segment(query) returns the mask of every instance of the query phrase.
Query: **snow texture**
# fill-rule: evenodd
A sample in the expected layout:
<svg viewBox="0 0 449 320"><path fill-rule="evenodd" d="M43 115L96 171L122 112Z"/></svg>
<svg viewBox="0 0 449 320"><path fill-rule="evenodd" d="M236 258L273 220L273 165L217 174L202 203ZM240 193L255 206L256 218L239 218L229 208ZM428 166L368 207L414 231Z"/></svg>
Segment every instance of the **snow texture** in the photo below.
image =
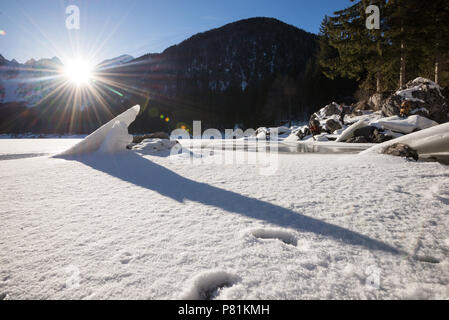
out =
<svg viewBox="0 0 449 320"><path fill-rule="evenodd" d="M0 161L0 297L7 299L175 299L179 298L224 299L449 299L449 219L449 167L438 163L410 162L399 158L372 153L365 155L279 154L278 172L269 178L259 174L259 166L252 164L221 165L213 162L201 164L178 161L182 155L163 157L129 152L111 154L93 153L70 159L45 156ZM20 141L20 151L16 140L0 139L0 154L41 152L52 153L67 147L68 140L33 139ZM424 140L428 135L446 135L448 124L413 133ZM297 244L286 244L286 239L295 239ZM232 151L217 150L215 156Z"/></svg>
<svg viewBox="0 0 449 320"><path fill-rule="evenodd" d="M238 276L228 273L224 271L209 271L200 274L193 279L192 283L188 285L188 287L178 298L182 300L211 300L218 295L223 288L230 287L240 280Z"/></svg>
<svg viewBox="0 0 449 320"><path fill-rule="evenodd" d="M128 126L134 121L140 110L140 106L136 105L116 117L95 131L77 144L65 151L59 154L59 156L76 155L80 155L99 151L105 153L113 153L126 150L126 148L132 141L132 136L128 134Z"/></svg>

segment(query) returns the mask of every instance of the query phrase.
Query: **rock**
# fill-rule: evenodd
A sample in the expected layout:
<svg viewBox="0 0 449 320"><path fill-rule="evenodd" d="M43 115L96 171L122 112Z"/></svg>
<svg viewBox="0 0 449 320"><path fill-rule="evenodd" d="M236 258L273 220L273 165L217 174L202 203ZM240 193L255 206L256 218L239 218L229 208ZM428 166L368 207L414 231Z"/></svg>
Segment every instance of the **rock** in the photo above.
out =
<svg viewBox="0 0 449 320"><path fill-rule="evenodd" d="M355 115L363 115L363 111L373 110L372 109L372 107L367 100L363 100L365 101L360 101L355 104L354 108L352 113Z"/></svg>
<svg viewBox="0 0 449 320"><path fill-rule="evenodd" d="M165 152L169 152L173 147L179 148L175 150L181 149L181 147L178 141L174 140L163 139L155 138L149 138L151 139L146 139L142 141L142 142L131 147L131 149L144 154L153 154L158 153L163 151Z"/></svg>
<svg viewBox="0 0 449 320"><path fill-rule="evenodd" d="M156 132L154 133L142 135L137 135L133 137L133 139L132 143L138 144L139 143L146 139L170 139L169 135L167 133L163 132Z"/></svg>
<svg viewBox="0 0 449 320"><path fill-rule="evenodd" d="M385 100L385 101L382 105L381 110L384 116L391 117L391 116L395 116L400 114L400 107L402 103L403 100L401 96L397 95L394 94Z"/></svg>
<svg viewBox="0 0 449 320"><path fill-rule="evenodd" d="M370 97L366 104L368 105L369 109L362 109L365 110L369 110L378 111L382 109L382 106L385 101L391 94L392 93L384 92L382 93L376 93Z"/></svg>
<svg viewBox="0 0 449 320"><path fill-rule="evenodd" d="M391 140L393 137L390 135L385 134L380 132L379 129L373 126L365 126L354 131L354 136L353 138L348 140L347 142L354 142L354 140L357 140L357 143L382 143Z"/></svg>
<svg viewBox="0 0 449 320"><path fill-rule="evenodd" d="M299 131L295 134L300 138L298 139L302 140L306 137L311 135L310 129L307 127L302 128L304 129L298 130Z"/></svg>
<svg viewBox="0 0 449 320"><path fill-rule="evenodd" d="M367 142L371 142L374 138L374 132L378 130L375 127L371 126L366 126L356 129L354 132L354 137L364 137Z"/></svg>
<svg viewBox="0 0 449 320"><path fill-rule="evenodd" d="M363 136L355 136L351 138L346 141L348 143L370 143L370 141L369 141Z"/></svg>
<svg viewBox="0 0 449 320"><path fill-rule="evenodd" d="M393 139L393 136L382 133L381 133L377 130L375 130L374 133L373 140L372 138L372 143L382 143Z"/></svg>
<svg viewBox="0 0 449 320"><path fill-rule="evenodd" d="M387 116L399 115L401 102L407 100L411 103L412 114L417 114L425 116L439 123L448 122L449 102L447 99L442 93L442 88L431 80L419 77L407 83L405 87L388 97L382 105L382 112Z"/></svg>
<svg viewBox="0 0 449 320"><path fill-rule="evenodd" d="M339 104L335 103L337 102L332 102L332 103L326 106L321 109L316 113L311 116L320 119L324 119L330 117L334 115L338 115L338 117L341 113L341 111L339 109Z"/></svg>
<svg viewBox="0 0 449 320"><path fill-rule="evenodd" d="M328 119L325 124L325 130L329 132L329 133L333 133L333 132L342 128L341 124L337 121L333 119Z"/></svg>
<svg viewBox="0 0 449 320"><path fill-rule="evenodd" d="M346 128L336 140L336 142L344 142L346 141L354 136L354 131L360 128L366 127L367 125L366 121L364 119L360 119L360 120Z"/></svg>
<svg viewBox="0 0 449 320"><path fill-rule="evenodd" d="M399 143L395 143L385 148L382 152L382 153L390 155L398 156L407 158L408 159L413 159L418 162L419 157L417 151L409 146L405 144Z"/></svg>
<svg viewBox="0 0 449 320"><path fill-rule="evenodd" d="M427 118L417 115L413 115L406 118L402 118L398 116L396 116L385 118L377 119L370 122L370 125L382 130L390 130L401 133L408 134L416 131L426 129L438 125L438 123Z"/></svg>

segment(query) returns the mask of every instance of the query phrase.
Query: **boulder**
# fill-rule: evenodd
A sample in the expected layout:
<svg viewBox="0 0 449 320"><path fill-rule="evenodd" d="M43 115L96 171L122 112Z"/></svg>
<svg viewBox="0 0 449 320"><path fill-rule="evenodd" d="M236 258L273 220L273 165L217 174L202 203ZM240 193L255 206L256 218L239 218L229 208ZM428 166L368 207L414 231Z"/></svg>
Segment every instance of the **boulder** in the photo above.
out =
<svg viewBox="0 0 449 320"><path fill-rule="evenodd" d="M305 127L297 131L296 135L297 135L300 140L302 140L306 137L311 135L310 129L307 127Z"/></svg>
<svg viewBox="0 0 449 320"><path fill-rule="evenodd" d="M393 139L394 137L391 135L387 135L389 134L382 133L377 130L375 130L374 133L374 135L372 139L372 143L382 143Z"/></svg>
<svg viewBox="0 0 449 320"><path fill-rule="evenodd" d="M392 93L384 92L382 93L376 93L370 97L367 103L368 108L374 111L378 111L382 109L382 105L391 94ZM366 110L368 109L363 109Z"/></svg>
<svg viewBox="0 0 449 320"><path fill-rule="evenodd" d="M375 127L371 126L367 126L356 129L354 132L354 137L361 137L366 138L364 139L368 141L366 142L370 142L373 140L374 136L374 132L378 131L377 130Z"/></svg>
<svg viewBox="0 0 449 320"><path fill-rule="evenodd" d="M348 143L370 143L369 139L368 141L364 136L355 136L351 138L346 141Z"/></svg>
<svg viewBox="0 0 449 320"><path fill-rule="evenodd" d="M133 139L132 143L138 144L139 143L146 139L166 139L166 140L170 139L170 137L167 133L163 132L156 132L154 133L142 135L137 135L133 137Z"/></svg>
<svg viewBox="0 0 449 320"><path fill-rule="evenodd" d="M163 152L168 152L172 150L172 148L177 148L176 151L178 151L182 148L177 140L173 140L154 138L148 138L150 139L145 139L140 143L129 148L133 150L143 154L153 154Z"/></svg>
<svg viewBox="0 0 449 320"><path fill-rule="evenodd" d="M372 110L372 106L369 104L367 100L362 100L364 101L360 101L355 104L354 108L352 113L355 115L363 115L363 111L367 111Z"/></svg>
<svg viewBox="0 0 449 320"><path fill-rule="evenodd" d="M354 135L354 131L360 128L367 126L367 122L363 119L360 119L360 120L350 126L344 130L341 134L336 140L336 142L344 142L353 137Z"/></svg>
<svg viewBox="0 0 449 320"><path fill-rule="evenodd" d="M337 102L332 102L331 104L327 105L311 116L320 119L324 119L330 117L334 115L338 115L338 117L341 113L341 111L339 109L339 104L335 103Z"/></svg>
<svg viewBox="0 0 449 320"><path fill-rule="evenodd" d="M328 119L325 123L325 130L329 132L329 133L333 133L333 132L342 128L341 124L337 121L333 119Z"/></svg>
<svg viewBox="0 0 449 320"><path fill-rule="evenodd" d="M442 93L442 88L431 80L419 77L407 83L405 87L391 95L382 104L382 112L387 116L399 115L402 101L407 100L410 102L412 109L411 113L425 116L439 123L448 122L449 102L446 97Z"/></svg>
<svg viewBox="0 0 449 320"><path fill-rule="evenodd" d="M370 122L370 125L383 130L390 130L401 133L408 134L412 132L429 128L438 125L438 123L427 118L417 115L413 115L406 118L402 118L398 116L394 116L386 118L377 119Z"/></svg>
<svg viewBox="0 0 449 320"><path fill-rule="evenodd" d="M393 137L389 135L383 133L379 131L376 127L372 126L366 126L355 130L354 132L354 136L346 141L346 142L351 143L382 143L392 139Z"/></svg>
<svg viewBox="0 0 449 320"><path fill-rule="evenodd" d="M382 152L382 153L390 155L404 157L408 159L412 159L416 161L418 161L419 157L418 152L414 149L407 145L402 143L395 143L385 148Z"/></svg>

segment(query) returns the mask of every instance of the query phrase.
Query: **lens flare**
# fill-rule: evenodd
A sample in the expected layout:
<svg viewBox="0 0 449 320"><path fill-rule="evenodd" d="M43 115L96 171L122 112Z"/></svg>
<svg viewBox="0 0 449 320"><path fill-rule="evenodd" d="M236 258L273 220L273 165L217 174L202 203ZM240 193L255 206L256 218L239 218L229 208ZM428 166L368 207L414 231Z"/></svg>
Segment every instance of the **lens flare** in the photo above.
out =
<svg viewBox="0 0 449 320"><path fill-rule="evenodd" d="M0 34L1 36L5 36L6 34L7 33L3 30L0 30Z"/></svg>
<svg viewBox="0 0 449 320"><path fill-rule="evenodd" d="M72 60L68 62L65 66L64 71L65 75L70 81L78 86L84 85L88 84L89 81L92 77L92 67L85 61L79 59L77 60Z"/></svg>

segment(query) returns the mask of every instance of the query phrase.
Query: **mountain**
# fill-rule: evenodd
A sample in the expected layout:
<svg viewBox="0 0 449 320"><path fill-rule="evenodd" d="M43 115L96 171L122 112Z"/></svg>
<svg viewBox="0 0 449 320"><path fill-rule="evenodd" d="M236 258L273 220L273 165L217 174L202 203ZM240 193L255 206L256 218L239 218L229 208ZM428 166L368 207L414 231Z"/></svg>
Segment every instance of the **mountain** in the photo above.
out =
<svg viewBox="0 0 449 320"><path fill-rule="evenodd" d="M0 131L28 131L58 133L89 133L130 106L140 103L142 111L129 129L133 132L169 131L180 126L189 127L193 120L202 120L203 127L232 128L237 124L242 127L253 127L276 124L293 117L305 118L319 106L330 101L326 89L330 83L324 81L316 63L317 36L273 18L259 18L236 21L218 28L197 34L159 53L150 53L134 59L128 54L104 61L97 66L98 78L91 86L100 93L82 102L65 92L41 96L25 113L12 120L0 122ZM27 99L39 93L49 93L41 88L56 87L47 85L31 90L25 90ZM40 60L27 62L27 67L33 69L47 63ZM50 115L59 121L50 121ZM345 90L339 90L339 94L345 94ZM2 103L15 101L8 99ZM333 96L335 92L328 91ZM0 68L0 81L2 72Z"/></svg>
<svg viewBox="0 0 449 320"><path fill-rule="evenodd" d="M128 97L132 102L147 105L151 112L139 116L132 128L139 131L149 131L155 128L162 130L171 129L170 124L162 123L153 117L157 112L168 115L178 123L188 123L195 119L201 119L205 125L221 128L232 126L237 123L242 123L246 126L255 126L267 120L264 116L267 95L271 88L276 77L290 77L295 86L300 85L297 81L305 71L307 63L314 60L317 36L272 18L252 18L231 23L216 29L197 34L176 45L170 47L161 53L147 54L132 61L132 62L107 71L111 81L124 84L122 88L132 88L139 92ZM302 113L306 110L297 107L295 113ZM287 117L286 112L280 108L279 113Z"/></svg>
<svg viewBox="0 0 449 320"><path fill-rule="evenodd" d="M164 72L186 80L182 85L186 85L193 79L201 79L204 83L202 89L225 90L232 84L237 84L244 90L248 84L255 83L277 72L284 74L296 74L304 70L307 60L314 56L316 36L272 18L252 18L228 24L219 28L195 35L177 45L168 48L161 54L148 54L135 60L149 67L144 69L143 75L147 77L154 72Z"/></svg>
<svg viewBox="0 0 449 320"><path fill-rule="evenodd" d="M22 103L30 108L35 105L51 92L47 88L49 83L48 79L60 72L63 66L62 62L56 57L49 59L41 59L37 61L33 59L28 60L24 65L19 63L14 59L9 61L0 56L0 103Z"/></svg>
<svg viewBox="0 0 449 320"><path fill-rule="evenodd" d="M133 60L135 58L129 55L125 54L115 58L107 60L105 60L102 62L98 64L96 68L100 70L108 69L109 68L119 66L128 63Z"/></svg>

